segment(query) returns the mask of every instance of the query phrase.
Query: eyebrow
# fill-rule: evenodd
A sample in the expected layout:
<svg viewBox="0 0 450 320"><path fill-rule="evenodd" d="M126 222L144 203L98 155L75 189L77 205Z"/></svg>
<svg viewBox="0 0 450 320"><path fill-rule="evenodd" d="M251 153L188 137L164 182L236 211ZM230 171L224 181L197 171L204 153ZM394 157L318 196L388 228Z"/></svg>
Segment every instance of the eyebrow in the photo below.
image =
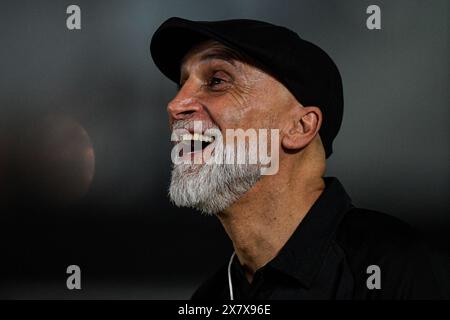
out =
<svg viewBox="0 0 450 320"><path fill-rule="evenodd" d="M220 49L222 50L218 50L215 52L208 52L200 56L199 61L204 62L210 61L213 60L220 60L224 61L228 63L234 67L236 67L236 61L241 59L238 54L237 54L230 50L226 50ZM180 74L180 82L186 72L186 70L183 66L185 61L182 60L181 66L182 64L182 66ZM180 86L180 84L177 85Z"/></svg>
<svg viewBox="0 0 450 320"><path fill-rule="evenodd" d="M225 52L217 52L215 53L207 53L203 55L200 57L200 61L206 61L218 59L216 60L222 60L227 62L234 66L236 66L235 61L237 59L230 54Z"/></svg>

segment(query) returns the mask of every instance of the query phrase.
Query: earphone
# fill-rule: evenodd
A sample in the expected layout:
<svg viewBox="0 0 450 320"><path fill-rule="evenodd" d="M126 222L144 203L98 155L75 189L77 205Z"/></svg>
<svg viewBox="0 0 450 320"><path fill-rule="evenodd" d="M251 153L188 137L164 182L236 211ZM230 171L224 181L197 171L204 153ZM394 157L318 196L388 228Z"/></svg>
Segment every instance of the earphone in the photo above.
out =
<svg viewBox="0 0 450 320"><path fill-rule="evenodd" d="M228 281L230 296L230 300L234 300L233 289L231 275L231 267L235 254L235 252L234 251L232 255L228 264Z"/></svg>

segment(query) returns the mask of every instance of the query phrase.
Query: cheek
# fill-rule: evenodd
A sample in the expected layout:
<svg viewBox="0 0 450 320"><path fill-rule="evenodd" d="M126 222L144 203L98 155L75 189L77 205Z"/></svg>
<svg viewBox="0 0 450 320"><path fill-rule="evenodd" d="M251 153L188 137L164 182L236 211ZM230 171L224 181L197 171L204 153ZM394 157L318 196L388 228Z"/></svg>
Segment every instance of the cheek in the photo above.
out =
<svg viewBox="0 0 450 320"><path fill-rule="evenodd" d="M243 128L245 123L252 117L252 106L251 101L242 95L240 95L230 92L229 92L220 96L210 97L204 101L213 120L222 128Z"/></svg>
<svg viewBox="0 0 450 320"><path fill-rule="evenodd" d="M240 104L237 106L235 104L226 109L222 109L220 117L223 121L226 128L238 128L247 129L251 128L255 129L266 128L274 128L280 111L277 107L277 103L273 97L264 93L258 95L250 96L246 99L244 104Z"/></svg>
<svg viewBox="0 0 450 320"><path fill-rule="evenodd" d="M290 93L279 84L272 81L262 86L260 91L257 96L258 112L262 122L263 127L270 128L278 128L280 123L285 116L288 112L291 104Z"/></svg>
<svg viewBox="0 0 450 320"><path fill-rule="evenodd" d="M253 98L249 103L249 106L245 115L247 123L252 127L256 129L259 128L272 128L277 117L279 113L278 105L276 97L267 90L262 90L255 94Z"/></svg>
<svg viewBox="0 0 450 320"><path fill-rule="evenodd" d="M245 129L252 128L256 129L273 127L274 120L279 112L277 108L277 103L278 99L273 87L266 82L261 80L251 85L234 88L228 92L221 95L211 96L204 100L214 121L223 129L230 128L240 128Z"/></svg>

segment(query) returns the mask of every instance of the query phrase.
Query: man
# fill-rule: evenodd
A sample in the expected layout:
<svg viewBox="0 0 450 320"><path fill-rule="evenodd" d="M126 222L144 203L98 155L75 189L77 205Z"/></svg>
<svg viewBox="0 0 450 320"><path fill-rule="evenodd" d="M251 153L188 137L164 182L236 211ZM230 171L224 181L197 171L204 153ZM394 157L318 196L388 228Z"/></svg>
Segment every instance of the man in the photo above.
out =
<svg viewBox="0 0 450 320"><path fill-rule="evenodd" d="M250 20L234 20L211 22L198 22L172 17L162 24L152 38L151 51L155 63L164 74L179 85L179 92L168 105L169 120L175 144L193 146L194 150L173 152L183 159L198 161L174 163L169 195L176 205L195 208L218 217L232 242L235 252L227 263L194 293L193 299L361 299L431 298L441 297L428 252L407 226L393 217L367 210L355 208L337 178L324 178L326 160L332 153L332 143L340 127L343 113L343 95L340 74L333 61L325 52L288 29L263 22ZM279 150L276 174L261 174L262 164L207 163L206 159L211 159L211 149L220 144L218 139L213 139L206 129L215 129L224 136L227 130L237 129L248 130L254 128L276 129L277 139L269 144L272 150ZM214 153L230 156L235 149L232 139L221 139L224 148ZM202 128L195 130L194 122L202 124ZM251 145L246 143L246 153ZM185 133L177 134L183 128Z"/></svg>

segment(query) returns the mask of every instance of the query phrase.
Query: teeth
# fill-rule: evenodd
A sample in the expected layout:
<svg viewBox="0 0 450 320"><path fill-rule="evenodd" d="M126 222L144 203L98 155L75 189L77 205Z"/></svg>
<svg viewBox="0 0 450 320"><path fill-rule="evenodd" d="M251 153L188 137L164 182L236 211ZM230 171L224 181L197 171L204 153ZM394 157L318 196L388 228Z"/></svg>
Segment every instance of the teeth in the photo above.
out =
<svg viewBox="0 0 450 320"><path fill-rule="evenodd" d="M181 135L181 141L191 141L189 140L208 142L213 142L213 137L206 136L202 134L194 133L193 135L191 134L185 134Z"/></svg>

